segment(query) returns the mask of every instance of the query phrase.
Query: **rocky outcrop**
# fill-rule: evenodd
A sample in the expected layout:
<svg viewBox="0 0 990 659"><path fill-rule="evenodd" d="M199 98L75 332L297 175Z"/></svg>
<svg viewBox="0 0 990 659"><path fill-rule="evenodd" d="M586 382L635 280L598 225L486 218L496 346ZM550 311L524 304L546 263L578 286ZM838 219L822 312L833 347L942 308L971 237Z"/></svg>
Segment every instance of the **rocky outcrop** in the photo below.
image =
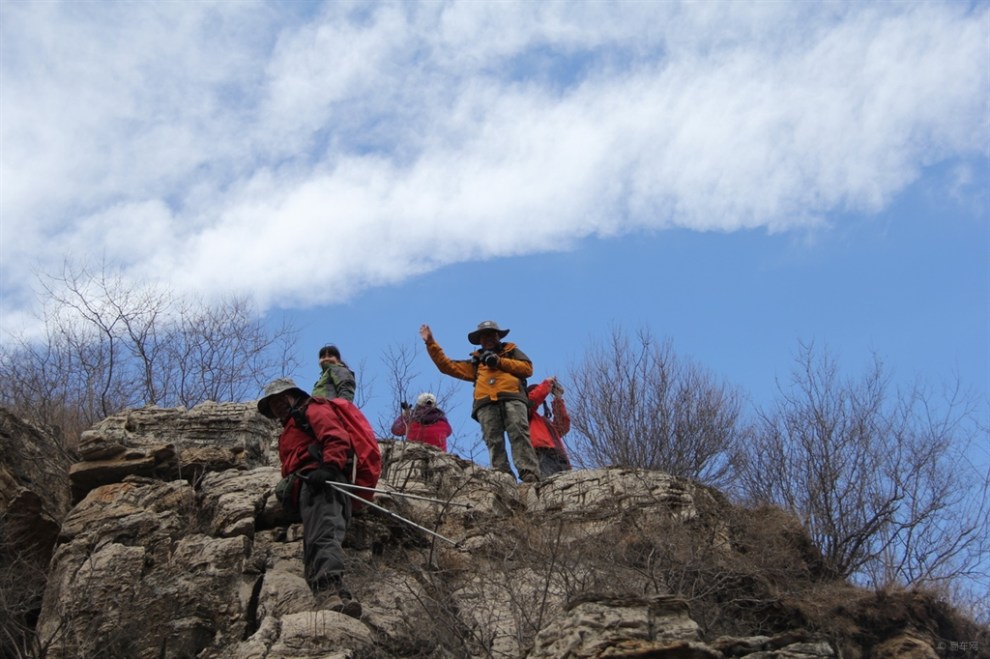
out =
<svg viewBox="0 0 990 659"><path fill-rule="evenodd" d="M321 608L302 579L302 528L284 512L271 494L280 476L270 451L278 430L244 406L214 406L189 410L132 412L95 428L91 437L149 455L169 443L175 448L173 466L128 474L90 489L65 518L51 567L36 635L50 657L198 657L202 658L347 657L528 657L532 659L601 657L800 658L891 656L903 647L920 657L954 633L946 620L925 620L916 608L906 607L895 620L872 608L878 622L869 630L857 626L871 594L836 583L823 592L810 544L794 520L777 511L739 509L714 490L658 472L614 468L566 472L537 485L518 485L509 477L423 445L382 441L384 472L375 504L354 517L345 543L348 585L364 606L360 621ZM235 463L198 461L196 478L188 478L186 451L207 449L212 418L219 428L216 447Z"/></svg>
<svg viewBox="0 0 990 659"><path fill-rule="evenodd" d="M259 414L253 404L207 402L188 410L181 408L165 409L153 406L130 410L108 417L81 435L79 446L81 461L73 465L69 473L75 499L79 500L89 491L101 485L119 482L129 475L153 477L168 480L180 478L193 481L208 472L271 464L270 444L274 425Z"/></svg>

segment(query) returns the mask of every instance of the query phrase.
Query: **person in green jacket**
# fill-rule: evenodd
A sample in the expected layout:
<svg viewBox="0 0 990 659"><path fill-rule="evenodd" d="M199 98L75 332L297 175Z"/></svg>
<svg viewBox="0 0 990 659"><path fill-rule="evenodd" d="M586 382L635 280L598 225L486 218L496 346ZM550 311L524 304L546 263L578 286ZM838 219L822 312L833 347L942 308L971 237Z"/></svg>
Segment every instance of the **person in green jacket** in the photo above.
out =
<svg viewBox="0 0 990 659"><path fill-rule="evenodd" d="M353 403L356 389L356 380L354 372L342 361L339 349L334 344L328 344L319 349L319 364L321 368L321 374L312 389L312 396L330 399L341 398Z"/></svg>

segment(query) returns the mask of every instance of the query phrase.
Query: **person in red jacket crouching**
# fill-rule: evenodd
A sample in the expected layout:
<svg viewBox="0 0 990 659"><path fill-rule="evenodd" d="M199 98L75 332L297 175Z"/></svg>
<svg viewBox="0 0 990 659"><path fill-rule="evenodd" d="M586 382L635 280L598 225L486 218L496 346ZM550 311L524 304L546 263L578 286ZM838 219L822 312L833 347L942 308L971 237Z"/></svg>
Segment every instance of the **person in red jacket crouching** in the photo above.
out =
<svg viewBox="0 0 990 659"><path fill-rule="evenodd" d="M529 416L531 442L539 460L541 477L546 478L552 474L572 469L562 439L570 429L570 420L563 398L564 390L555 377L549 377L537 385L530 385L527 390L530 403ZM547 406L546 399L551 392L553 396L551 406ZM538 412L542 405L543 415Z"/></svg>
<svg viewBox="0 0 990 659"><path fill-rule="evenodd" d="M414 407L410 407L407 403L403 403L403 409L401 415L392 423L392 433L396 436L406 436L408 441L423 443L436 447L442 451L446 451L447 438L451 435L452 429L443 411L436 406L436 396L431 393L423 393L418 396Z"/></svg>

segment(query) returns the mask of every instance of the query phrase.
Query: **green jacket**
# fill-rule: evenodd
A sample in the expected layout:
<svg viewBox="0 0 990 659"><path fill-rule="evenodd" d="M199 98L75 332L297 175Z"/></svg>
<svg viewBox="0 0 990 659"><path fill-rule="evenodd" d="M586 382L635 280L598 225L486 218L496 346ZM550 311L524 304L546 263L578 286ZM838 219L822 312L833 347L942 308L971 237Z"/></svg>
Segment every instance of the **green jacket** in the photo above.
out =
<svg viewBox="0 0 990 659"><path fill-rule="evenodd" d="M329 399L340 398L353 402L356 388L355 374L343 363L337 364L327 364L312 389L311 395L315 397L321 397Z"/></svg>

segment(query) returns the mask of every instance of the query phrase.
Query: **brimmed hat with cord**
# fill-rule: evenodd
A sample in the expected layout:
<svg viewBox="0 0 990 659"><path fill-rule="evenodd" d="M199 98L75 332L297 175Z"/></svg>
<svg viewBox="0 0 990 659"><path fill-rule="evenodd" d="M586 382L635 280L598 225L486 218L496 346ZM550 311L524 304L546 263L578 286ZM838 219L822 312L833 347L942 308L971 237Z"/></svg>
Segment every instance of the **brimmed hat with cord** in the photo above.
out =
<svg viewBox="0 0 990 659"><path fill-rule="evenodd" d="M501 329L495 321L487 320L480 323L476 329L468 334L468 339L471 344L476 345L480 345L480 335L485 332L490 331L495 331L498 335L499 339L503 338L511 331L508 329Z"/></svg>
<svg viewBox="0 0 990 659"><path fill-rule="evenodd" d="M270 402L273 397L286 392L294 392L302 398L308 398L310 394L297 386L291 378L280 378L271 382L265 387L263 397L257 402L258 411L263 415L271 419L275 418L270 406Z"/></svg>

